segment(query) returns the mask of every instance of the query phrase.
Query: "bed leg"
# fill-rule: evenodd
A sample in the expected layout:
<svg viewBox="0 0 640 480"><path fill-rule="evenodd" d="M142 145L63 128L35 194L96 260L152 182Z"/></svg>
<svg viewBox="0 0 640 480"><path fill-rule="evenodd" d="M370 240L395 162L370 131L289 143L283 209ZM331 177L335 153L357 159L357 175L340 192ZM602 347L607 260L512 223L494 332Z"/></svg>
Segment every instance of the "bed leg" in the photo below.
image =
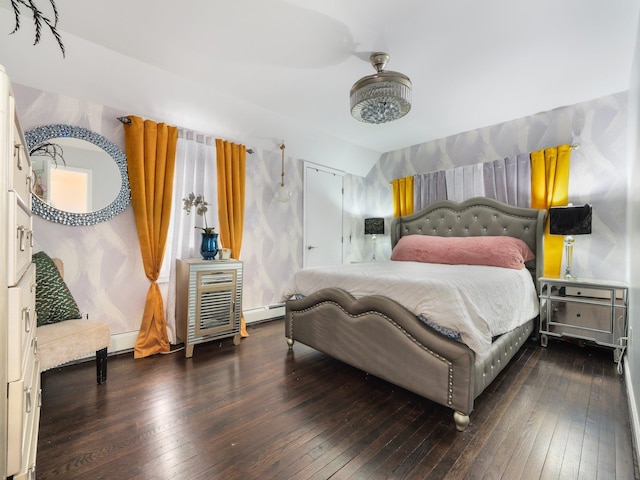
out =
<svg viewBox="0 0 640 480"><path fill-rule="evenodd" d="M465 430L468 425L470 420L468 415L466 415L458 411L455 411L453 415L455 424L456 425L456 429L461 432Z"/></svg>
<svg viewBox="0 0 640 480"><path fill-rule="evenodd" d="M289 337L288 336L286 340L290 351L291 349L292 351L294 343L294 339Z"/></svg>

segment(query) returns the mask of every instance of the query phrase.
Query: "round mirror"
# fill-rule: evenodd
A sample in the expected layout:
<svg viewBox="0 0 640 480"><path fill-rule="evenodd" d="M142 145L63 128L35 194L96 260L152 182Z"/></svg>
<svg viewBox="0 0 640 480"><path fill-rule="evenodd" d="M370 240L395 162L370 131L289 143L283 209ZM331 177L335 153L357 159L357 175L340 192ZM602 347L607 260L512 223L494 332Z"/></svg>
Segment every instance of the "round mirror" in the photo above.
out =
<svg viewBox="0 0 640 480"><path fill-rule="evenodd" d="M26 132L25 136L30 154L34 179L32 194L34 212L47 220L68 225L91 225L111 219L125 209L130 200L130 193L125 154L109 140L102 136L85 128L66 125L47 125Z"/></svg>

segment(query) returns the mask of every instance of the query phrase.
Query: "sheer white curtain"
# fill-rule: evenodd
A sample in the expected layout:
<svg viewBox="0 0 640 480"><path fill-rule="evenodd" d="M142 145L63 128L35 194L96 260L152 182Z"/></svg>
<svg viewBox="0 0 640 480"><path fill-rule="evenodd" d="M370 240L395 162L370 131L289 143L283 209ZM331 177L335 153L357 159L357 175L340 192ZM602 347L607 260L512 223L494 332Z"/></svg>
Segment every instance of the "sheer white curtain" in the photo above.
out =
<svg viewBox="0 0 640 480"><path fill-rule="evenodd" d="M484 186L484 180L482 163L449 169L445 171L447 195L447 199L459 202L475 197L480 197L485 195Z"/></svg>
<svg viewBox="0 0 640 480"><path fill-rule="evenodd" d="M213 227L218 231L216 156L215 138L188 130L180 129L177 142L174 190L174 203L172 215L172 223L165 258L169 258L169 281L166 306L166 319L168 336L171 343L176 343L176 322L175 317L176 295L176 272L175 267L177 258L185 258L200 257L200 249L201 230L194 228L204 226L204 220L193 210L188 216L183 207L183 200L189 193L202 194L210 205L206 214L208 226Z"/></svg>
<svg viewBox="0 0 640 480"><path fill-rule="evenodd" d="M414 212L435 201L446 199L461 202L469 198L484 196L498 200L511 205L522 207L531 207L531 169L530 154L519 154L514 156L493 161L453 168L425 174L418 174L414 176Z"/></svg>

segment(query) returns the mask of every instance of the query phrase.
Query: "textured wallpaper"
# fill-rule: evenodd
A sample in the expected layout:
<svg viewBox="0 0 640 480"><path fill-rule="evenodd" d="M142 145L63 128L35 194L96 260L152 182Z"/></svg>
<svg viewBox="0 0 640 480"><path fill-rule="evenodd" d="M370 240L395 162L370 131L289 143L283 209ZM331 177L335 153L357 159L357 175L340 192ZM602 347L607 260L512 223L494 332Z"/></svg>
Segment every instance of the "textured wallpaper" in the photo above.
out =
<svg viewBox="0 0 640 480"><path fill-rule="evenodd" d="M43 250L51 256L61 258L65 266L65 279L82 313L92 318L107 321L113 333L128 332L139 328L149 283L144 274L132 208L129 204L124 212L110 221L87 227L62 225L34 216L36 250ZM47 93L13 84L19 118L24 131L46 124L66 124L84 127L102 135L124 150L124 131L117 117L127 113L91 104L75 99Z"/></svg>
<svg viewBox="0 0 640 480"><path fill-rule="evenodd" d="M573 272L579 276L618 280L624 280L626 276L626 209L627 187L626 171L627 159L627 93L621 93L571 106L563 107L520 119L432 141L384 154L366 178L363 185L354 181L358 191L353 200L366 215L384 215L388 228L393 216L390 180L400 177L489 161L568 143L580 145L572 152L569 185L569 201L575 204L590 203L593 207L593 235L575 236ZM390 256L390 236L378 237L378 258ZM349 227L363 239L363 223L358 218ZM353 261L363 251L362 247L351 251Z"/></svg>
<svg viewBox="0 0 640 480"><path fill-rule="evenodd" d="M90 227L75 227L56 224L35 216L36 249L46 251L49 255L62 258L65 263L65 278L82 311L91 317L109 322L113 334L135 331L139 328L149 284L144 274L132 208L130 204L125 211L113 219ZM280 302L283 286L293 272L302 266L302 160L295 160L285 156L285 180L294 192L289 203L277 203L272 196L273 188L281 179L281 153L278 142L274 139L274 151L258 149L247 157L245 221L241 259L244 263L243 309L247 310ZM25 131L43 125L60 123L84 127L103 135L124 151L124 130L117 117L132 114L15 84L13 88L22 127ZM166 289L166 284L160 284L161 290ZM170 340L175 339L170 331Z"/></svg>
<svg viewBox="0 0 640 480"><path fill-rule="evenodd" d="M372 239L364 237L364 217L384 216L388 233L392 212L390 182L393 178L487 161L565 143L578 143L581 147L573 152L570 182L570 200L577 204L588 202L594 206L593 235L576 238L574 271L579 275L616 279L625 278L626 145L627 96L623 93L444 138L384 154L366 177L345 175L344 258L346 262L367 260L372 257ZM107 320L114 334L138 330L149 284L144 275L131 206L113 220L89 227L71 227L52 223L36 217L34 225L38 249L63 259L66 267L65 276L81 310L91 317ZM285 157L286 181L294 192L289 203L279 203L272 199L273 186L280 180L281 154L277 139L272 150L258 149L247 157L247 169L244 234L241 259L244 263L243 310L279 303L285 283L302 264L303 160ZM81 126L96 131L124 149L124 132L116 117L136 112L124 112L14 84L18 113L24 130L47 124L62 123ZM389 234L378 237L376 258L387 258L390 254Z"/></svg>

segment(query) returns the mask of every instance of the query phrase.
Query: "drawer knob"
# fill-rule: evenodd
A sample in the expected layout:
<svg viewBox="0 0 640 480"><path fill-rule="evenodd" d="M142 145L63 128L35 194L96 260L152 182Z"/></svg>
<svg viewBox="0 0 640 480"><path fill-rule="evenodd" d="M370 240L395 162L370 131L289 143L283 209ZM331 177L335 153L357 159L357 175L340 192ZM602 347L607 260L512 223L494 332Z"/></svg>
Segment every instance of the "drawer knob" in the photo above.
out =
<svg viewBox="0 0 640 480"><path fill-rule="evenodd" d="M24 148L23 145L19 144L15 144L14 147L14 159L16 159L16 165L18 169L18 170L22 170L22 155L20 155L20 150Z"/></svg>
<svg viewBox="0 0 640 480"><path fill-rule="evenodd" d="M30 413L31 412L33 407L32 400L32 396L31 391L32 389L29 385L25 391L26 409L26 413Z"/></svg>
<svg viewBox="0 0 640 480"><path fill-rule="evenodd" d="M29 334L31 326L30 317L30 307L24 307L22 310L22 315L24 323L25 332Z"/></svg>
<svg viewBox="0 0 640 480"><path fill-rule="evenodd" d="M19 249L21 252L26 250L25 239L25 234L26 230L24 226L18 226L17 229L17 236L19 240Z"/></svg>

